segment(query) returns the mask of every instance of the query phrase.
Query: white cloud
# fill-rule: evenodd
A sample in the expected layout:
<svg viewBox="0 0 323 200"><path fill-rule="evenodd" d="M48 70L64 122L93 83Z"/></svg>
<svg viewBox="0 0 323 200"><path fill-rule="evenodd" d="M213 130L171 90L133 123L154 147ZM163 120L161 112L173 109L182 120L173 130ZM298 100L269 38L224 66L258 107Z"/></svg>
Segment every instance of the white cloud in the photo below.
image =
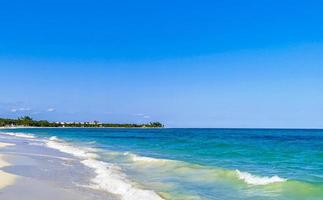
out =
<svg viewBox="0 0 323 200"><path fill-rule="evenodd" d="M19 112L31 111L31 109L29 108L25 108L21 107L23 108L12 108L10 111L14 113Z"/></svg>
<svg viewBox="0 0 323 200"><path fill-rule="evenodd" d="M150 116L145 114L139 113L135 114L132 115L139 117L141 117L147 119L151 118L150 117Z"/></svg>
<svg viewBox="0 0 323 200"><path fill-rule="evenodd" d="M13 112L17 112L17 109L12 109L9 111Z"/></svg>
<svg viewBox="0 0 323 200"><path fill-rule="evenodd" d="M49 108L48 107L47 112L53 112L57 109L53 108Z"/></svg>
<svg viewBox="0 0 323 200"><path fill-rule="evenodd" d="M140 113L136 113L138 114L132 114L135 116L144 116L144 114Z"/></svg>

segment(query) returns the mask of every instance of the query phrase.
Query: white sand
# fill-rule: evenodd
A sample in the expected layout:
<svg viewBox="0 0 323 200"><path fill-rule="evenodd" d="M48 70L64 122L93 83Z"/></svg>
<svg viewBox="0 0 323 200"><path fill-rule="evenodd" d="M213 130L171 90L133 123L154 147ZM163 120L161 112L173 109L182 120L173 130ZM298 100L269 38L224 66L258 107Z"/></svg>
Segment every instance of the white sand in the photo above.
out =
<svg viewBox="0 0 323 200"><path fill-rule="evenodd" d="M0 142L0 148L2 148L10 146L14 146L16 144L10 143L8 143Z"/></svg>
<svg viewBox="0 0 323 200"><path fill-rule="evenodd" d="M0 189L2 189L6 187L14 184L17 177L17 176L13 174L7 173L1 170L1 168L12 165L10 163L6 162L4 158L5 156L0 154ZM0 142L0 148L4 148L10 146L14 146L15 144L10 143L6 143Z"/></svg>

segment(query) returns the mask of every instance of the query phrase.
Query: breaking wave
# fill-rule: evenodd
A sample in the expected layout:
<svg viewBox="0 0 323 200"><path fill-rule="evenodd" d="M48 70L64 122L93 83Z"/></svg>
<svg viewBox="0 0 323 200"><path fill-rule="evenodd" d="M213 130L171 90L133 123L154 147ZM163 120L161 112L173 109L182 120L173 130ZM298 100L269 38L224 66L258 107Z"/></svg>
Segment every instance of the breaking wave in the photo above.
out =
<svg viewBox="0 0 323 200"><path fill-rule="evenodd" d="M267 176L260 176L254 175L248 172L242 172L239 170L232 170L220 168L214 168L216 167L211 168L205 167L201 165L189 163L181 161L164 159L160 159L142 156L137 155L132 153L127 152L123 154L129 156L133 162L145 164L145 165L152 164L164 165L163 168L169 167L172 172L178 172L185 171L185 173L191 173L198 172L198 173L202 179L202 176L206 177L210 179L218 180L218 178L225 179L237 179L242 180L246 183L250 185L266 185L281 182L287 181L287 179L282 178L276 175L271 177Z"/></svg>
<svg viewBox="0 0 323 200"><path fill-rule="evenodd" d="M245 183L253 185L265 185L279 182L283 182L287 180L287 179L282 178L276 175L271 177L265 176L257 176L247 172L242 172L238 170L236 170L236 173L239 179L243 180Z"/></svg>
<svg viewBox="0 0 323 200"><path fill-rule="evenodd" d="M4 135L16 137L21 138L33 139L37 138L35 136L31 134L21 133L15 133L5 132L1 132L2 135Z"/></svg>
<svg viewBox="0 0 323 200"><path fill-rule="evenodd" d="M95 171L96 175L91 181L93 182L92 188L103 190L115 194L120 195L122 200L162 200L162 198L155 192L151 190L147 190L135 187L133 182L129 180L120 167L116 165L109 163L97 160L98 156L93 148L86 148L76 147L69 144L61 140L56 137L52 137L45 143L48 147L59 150L59 151L73 155L82 159L81 163Z"/></svg>
<svg viewBox="0 0 323 200"><path fill-rule="evenodd" d="M151 158L153 157L140 156L136 154L127 152L124 152L126 153L122 153L124 154L122 155L129 156L132 161L135 162L152 163L160 164L164 164L168 162L171 162L172 160L165 159Z"/></svg>

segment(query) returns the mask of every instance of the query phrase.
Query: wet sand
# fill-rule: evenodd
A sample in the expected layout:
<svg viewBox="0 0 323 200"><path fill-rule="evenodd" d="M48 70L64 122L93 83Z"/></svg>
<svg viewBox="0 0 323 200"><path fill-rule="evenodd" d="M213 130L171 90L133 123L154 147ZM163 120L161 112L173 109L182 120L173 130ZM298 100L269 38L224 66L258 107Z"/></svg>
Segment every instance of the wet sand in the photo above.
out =
<svg viewBox="0 0 323 200"><path fill-rule="evenodd" d="M16 175L4 172L3 170L2 172L2 168L12 165L10 163L6 162L5 157L4 155L0 154L0 185L0 189L2 189L8 186L13 185L17 177ZM0 148L4 148L10 146L14 146L15 144L10 143L6 143L0 142Z"/></svg>
<svg viewBox="0 0 323 200"><path fill-rule="evenodd" d="M92 171L86 168L75 158L63 153L41 146L31 145L25 140L6 139L0 138L0 199L7 200L33 200L37 199L56 200L58 199L63 200L109 200L118 199L117 197L102 191L92 189L89 180L94 175Z"/></svg>

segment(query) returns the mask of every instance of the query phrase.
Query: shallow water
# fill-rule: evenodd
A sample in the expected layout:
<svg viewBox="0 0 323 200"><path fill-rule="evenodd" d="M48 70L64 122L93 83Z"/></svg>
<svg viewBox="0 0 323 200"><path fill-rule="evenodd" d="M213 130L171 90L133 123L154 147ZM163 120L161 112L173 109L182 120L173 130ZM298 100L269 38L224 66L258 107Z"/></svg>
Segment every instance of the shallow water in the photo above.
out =
<svg viewBox="0 0 323 200"><path fill-rule="evenodd" d="M323 130L233 129L73 129L68 128L64 129L30 129L2 130L2 135L9 137L19 137L28 140L30 145L42 145L68 153L78 158L85 167L92 169L95 174L90 181L90 185L96 189L116 194L122 199L246 199L323 199Z"/></svg>

